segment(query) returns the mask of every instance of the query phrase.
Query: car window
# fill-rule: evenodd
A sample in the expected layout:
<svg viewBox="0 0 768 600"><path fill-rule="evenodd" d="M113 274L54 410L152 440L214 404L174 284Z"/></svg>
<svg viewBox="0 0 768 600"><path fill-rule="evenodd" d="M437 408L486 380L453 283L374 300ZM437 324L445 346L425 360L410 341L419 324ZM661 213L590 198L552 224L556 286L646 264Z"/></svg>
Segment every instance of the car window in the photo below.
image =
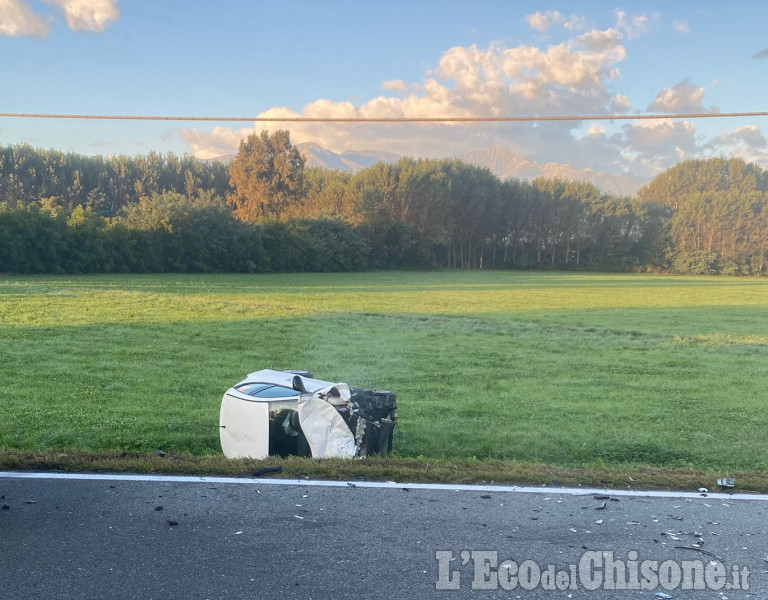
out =
<svg viewBox="0 0 768 600"><path fill-rule="evenodd" d="M254 397L263 398L284 398L297 396L298 392L290 388L273 384L259 383L247 383L235 388L240 392Z"/></svg>
<svg viewBox="0 0 768 600"><path fill-rule="evenodd" d="M250 395L256 395L259 391L272 386L272 384L258 383L247 383L235 387L239 392Z"/></svg>

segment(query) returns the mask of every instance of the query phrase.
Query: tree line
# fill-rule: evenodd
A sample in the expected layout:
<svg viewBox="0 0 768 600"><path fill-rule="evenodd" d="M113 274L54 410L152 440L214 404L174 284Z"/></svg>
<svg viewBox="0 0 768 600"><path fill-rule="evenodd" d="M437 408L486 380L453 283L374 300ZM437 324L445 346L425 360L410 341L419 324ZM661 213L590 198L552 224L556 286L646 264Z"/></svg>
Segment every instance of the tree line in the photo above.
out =
<svg viewBox="0 0 768 600"><path fill-rule="evenodd" d="M11 207L35 204L51 210L72 210L80 206L102 216L115 217L125 207L130 206L151 195L173 192L192 197L200 190L212 191L223 198L229 192L229 174L225 165L215 162L203 162L190 155L178 156L172 153L162 155L154 152L136 156L90 156L34 148L28 145L0 146L0 201Z"/></svg>
<svg viewBox="0 0 768 600"><path fill-rule="evenodd" d="M231 164L206 163L189 156L87 157L19 146L0 148L0 272L34 273L206 271L258 272L356 270L370 268L534 268L673 271L687 273L764 274L768 249L768 174L758 166L735 158L686 161L661 174L633 198L605 194L589 183L547 179L502 181L489 170L450 159L402 159L395 163L379 163L355 173L308 167L284 130L246 137Z"/></svg>

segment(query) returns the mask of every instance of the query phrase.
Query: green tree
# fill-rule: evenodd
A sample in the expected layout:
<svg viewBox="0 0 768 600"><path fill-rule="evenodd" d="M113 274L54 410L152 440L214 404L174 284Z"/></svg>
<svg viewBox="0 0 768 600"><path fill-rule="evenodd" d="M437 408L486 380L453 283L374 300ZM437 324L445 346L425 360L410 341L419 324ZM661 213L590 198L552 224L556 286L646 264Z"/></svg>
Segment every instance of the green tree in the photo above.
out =
<svg viewBox="0 0 768 600"><path fill-rule="evenodd" d="M671 213L667 220L670 244L668 256L674 271L690 273L708 273L720 271L729 274L759 273L764 271L768 254L765 232L766 218L768 214L768 172L757 165L740 159L713 158L708 160L685 161L667 170L639 192L639 199L665 205Z"/></svg>
<svg viewBox="0 0 768 600"><path fill-rule="evenodd" d="M748 163L742 159L711 158L706 160L688 160L673 166L657 176L653 181L638 191L638 199L642 201L650 201L667 205L677 209L687 195L695 193L710 193L720 191L735 191L743 194L755 191L768 192L768 173L755 163Z"/></svg>
<svg viewBox="0 0 768 600"><path fill-rule="evenodd" d="M281 219L289 208L301 202L303 194L303 170L305 162L298 150L291 144L289 131L279 130L271 135L265 129L260 135L252 134L240 143L239 150L229 169L230 181L233 191L226 199L235 207L235 216L244 221L256 221L268 218Z"/></svg>
<svg viewBox="0 0 768 600"><path fill-rule="evenodd" d="M324 168L306 168L304 172L305 196L302 204L294 207L290 212L297 217L304 218L330 217L340 219L348 219L354 214L355 200L355 189L350 183L352 173Z"/></svg>

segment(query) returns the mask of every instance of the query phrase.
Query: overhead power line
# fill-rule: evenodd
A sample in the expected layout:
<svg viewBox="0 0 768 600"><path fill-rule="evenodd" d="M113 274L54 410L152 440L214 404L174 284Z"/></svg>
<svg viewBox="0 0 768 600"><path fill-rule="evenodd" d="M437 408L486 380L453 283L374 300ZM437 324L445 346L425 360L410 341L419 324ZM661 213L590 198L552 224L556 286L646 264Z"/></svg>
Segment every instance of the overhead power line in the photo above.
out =
<svg viewBox="0 0 768 600"><path fill-rule="evenodd" d="M0 118L53 119L106 120L154 121L177 121L236 122L324 123L447 123L518 122L577 121L620 121L643 120L752 117L768 117L768 112L728 112L726 113L687 113L665 114L611 115L528 116L464 117L285 117L276 116L272 117L182 116L130 115L61 114L33 113L0 113Z"/></svg>

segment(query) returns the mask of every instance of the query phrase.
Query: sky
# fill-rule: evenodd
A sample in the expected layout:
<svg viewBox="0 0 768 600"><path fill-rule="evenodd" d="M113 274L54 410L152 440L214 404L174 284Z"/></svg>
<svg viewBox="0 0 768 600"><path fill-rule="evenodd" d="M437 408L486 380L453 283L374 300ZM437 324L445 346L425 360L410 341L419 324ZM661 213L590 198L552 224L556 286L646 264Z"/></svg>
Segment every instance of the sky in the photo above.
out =
<svg viewBox="0 0 768 600"><path fill-rule="evenodd" d="M0 0L0 113L164 115L175 116L461 117L666 114L768 111L768 3L761 0L608 2L467 0L312 1L208 0ZM89 154L191 153L205 159L235 153L241 138L263 130L290 129L293 143L314 142L335 151L372 149L417 157L447 157L502 144L533 161L565 163L604 172L651 177L683 159L738 156L768 167L768 117L658 120L443 124L160 122L23 119L0 117L0 142Z"/></svg>

